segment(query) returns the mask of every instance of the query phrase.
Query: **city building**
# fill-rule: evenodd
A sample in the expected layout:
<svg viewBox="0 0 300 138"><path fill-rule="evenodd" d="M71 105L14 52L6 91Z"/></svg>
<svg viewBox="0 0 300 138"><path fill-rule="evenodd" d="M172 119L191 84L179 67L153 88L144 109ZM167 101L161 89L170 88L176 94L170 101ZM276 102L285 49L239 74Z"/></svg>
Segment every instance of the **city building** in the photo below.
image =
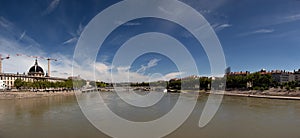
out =
<svg viewBox="0 0 300 138"><path fill-rule="evenodd" d="M294 71L295 81L296 81L300 83L300 69L297 70L299 71Z"/></svg>
<svg viewBox="0 0 300 138"><path fill-rule="evenodd" d="M6 73L0 73L0 80L2 80L8 89L10 89L14 88L14 83L16 79L20 79L27 82L42 81L58 82L59 81L65 81L68 79L55 77L50 77L46 74L44 72L43 68L38 65L38 61L36 60L35 59L35 64L30 68L27 74L23 73L23 74L16 73L18 74Z"/></svg>
<svg viewBox="0 0 300 138"><path fill-rule="evenodd" d="M284 71L280 70L272 70L270 73L275 81L282 84L283 83L292 82L290 81L295 81L295 75L291 72L290 72L283 70Z"/></svg>
<svg viewBox="0 0 300 138"><path fill-rule="evenodd" d="M250 74L250 72L248 71L244 71L246 72L239 71L241 72L230 72L226 73L226 75L231 76L246 76Z"/></svg>

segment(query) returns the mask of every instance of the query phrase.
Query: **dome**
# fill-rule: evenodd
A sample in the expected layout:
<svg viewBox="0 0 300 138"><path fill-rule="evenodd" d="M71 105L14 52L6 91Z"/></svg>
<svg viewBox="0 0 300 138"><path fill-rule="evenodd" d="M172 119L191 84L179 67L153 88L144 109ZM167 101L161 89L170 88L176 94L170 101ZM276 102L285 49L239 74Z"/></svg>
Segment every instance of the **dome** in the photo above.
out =
<svg viewBox="0 0 300 138"><path fill-rule="evenodd" d="M28 75L39 76L43 76L44 75L44 71L43 71L42 67L39 66L37 60L35 60L35 62L34 66L32 66L29 70Z"/></svg>

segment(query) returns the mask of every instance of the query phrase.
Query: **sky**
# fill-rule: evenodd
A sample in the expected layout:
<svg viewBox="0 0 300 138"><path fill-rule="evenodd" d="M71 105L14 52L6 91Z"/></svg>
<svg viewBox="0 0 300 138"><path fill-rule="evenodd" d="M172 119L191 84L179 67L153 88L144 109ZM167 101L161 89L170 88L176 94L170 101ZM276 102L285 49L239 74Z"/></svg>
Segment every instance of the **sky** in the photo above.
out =
<svg viewBox="0 0 300 138"><path fill-rule="evenodd" d="M85 28L94 17L105 9L120 1L114 0L28 0L24 1L20 0L0 0L0 53L3 57L8 55L12 58L3 61L3 72L8 73L26 73L34 63L34 58L26 56L15 56L18 54L59 59L51 62L51 75L58 77L66 77L74 75L79 75L87 79L94 79L104 81L111 81L111 73L117 76L118 81L124 81L128 74L132 77L132 81L146 81L157 72L159 77L154 79L167 80L173 78L192 75L210 76L211 70L207 55L201 45L190 32L180 25L170 21L156 18L142 18L123 23L117 20L110 23L120 25L105 40L98 52L96 60L94 64L90 64L81 69L73 75L72 68L81 66L73 62L73 58L76 45L81 35ZM204 16L215 32L221 43L225 57L226 62L226 66L231 67L231 71L249 71L253 72L264 68L268 70L286 70L291 71L300 69L299 55L300 48L300 0L224 0L220 1L216 0L182 0L182 2L188 5ZM134 60L131 65L113 65L112 63L115 55L119 48L128 43L139 49L140 44L150 48L154 43L153 39L141 39L136 42L129 42L131 38L147 32L158 32L171 36L181 43L192 55L199 72L189 72L189 67L190 61L183 59L181 62L187 66L185 71L179 71L175 62L167 56L157 53L150 53L144 54ZM47 67L47 61L43 59L38 59L39 65L43 67L45 72L48 72ZM130 11L125 8L119 10L117 14L122 14ZM174 53L181 52L171 48L170 50ZM172 46L172 43L165 42L164 45ZM96 69L94 73L91 69ZM129 50L128 55L131 54Z"/></svg>

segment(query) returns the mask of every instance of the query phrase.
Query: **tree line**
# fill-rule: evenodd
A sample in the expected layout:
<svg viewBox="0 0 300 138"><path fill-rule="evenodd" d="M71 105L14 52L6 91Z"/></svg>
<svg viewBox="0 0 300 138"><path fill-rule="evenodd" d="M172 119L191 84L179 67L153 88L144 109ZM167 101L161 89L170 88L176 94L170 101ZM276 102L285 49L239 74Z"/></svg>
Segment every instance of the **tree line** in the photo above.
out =
<svg viewBox="0 0 300 138"><path fill-rule="evenodd" d="M102 82L91 81L89 84L94 87L102 88L107 87L112 87L112 84L104 82L100 81Z"/></svg>
<svg viewBox="0 0 300 138"><path fill-rule="evenodd" d="M236 89L241 90L267 90L271 88L279 88L289 90L294 90L300 87L300 83L295 81L284 83L280 83L274 80L271 74L260 74L258 71L257 73L253 73L245 75L226 75L226 85L222 83L224 78L214 78L214 79L207 77L194 78L186 79L180 80L182 79L173 79L169 81L146 82L138 83L130 83L130 86L135 87L150 87L162 86L168 89L175 89L179 90L182 89L182 85L185 89L191 89L210 90L213 80L215 85L223 85L228 90L232 90ZM69 79L65 81L52 82L48 81L38 81L28 82L18 79L14 81L14 86L18 89L38 89L57 88L74 89L80 88L86 85L86 80L75 80ZM90 81L90 85L95 87L96 86L100 88L107 87L112 87L111 83L100 82Z"/></svg>
<svg viewBox="0 0 300 138"><path fill-rule="evenodd" d="M49 82L51 81L36 81L30 82L24 81L20 79L16 79L14 82L14 86L18 89L42 89L53 88L55 89L59 88L70 89L77 89L82 87L87 84L85 80L73 80L69 79L65 81Z"/></svg>
<svg viewBox="0 0 300 138"><path fill-rule="evenodd" d="M223 87L222 84L228 90L262 90L260 91L268 90L271 88L279 88L289 90L296 90L299 86L300 88L300 83L296 81L293 81L284 83L280 83L275 80L274 79L271 74L262 74L258 72L254 73L253 73L245 75L228 75L227 74L225 78L219 77L221 78L214 78L214 79L206 77L200 77L200 78L196 80L193 78L181 80L181 79L174 80L170 80L168 83L167 88L181 90L182 84L186 85L184 87L189 89L196 88L195 84L196 84L198 80L200 85L199 89L202 90L210 90L213 80L215 85L220 85L217 87ZM226 77L226 84L223 84L225 79Z"/></svg>
<svg viewBox="0 0 300 138"><path fill-rule="evenodd" d="M290 90L294 90L298 87L300 87L300 86L299 82L293 81L284 83L280 83L275 80L274 79L271 74L261 74L258 72L250 74L249 74L245 76L237 75L231 75L227 76L226 86L228 86L225 88L232 89L238 89L257 90L261 90L261 91L270 89L271 88L278 88Z"/></svg>

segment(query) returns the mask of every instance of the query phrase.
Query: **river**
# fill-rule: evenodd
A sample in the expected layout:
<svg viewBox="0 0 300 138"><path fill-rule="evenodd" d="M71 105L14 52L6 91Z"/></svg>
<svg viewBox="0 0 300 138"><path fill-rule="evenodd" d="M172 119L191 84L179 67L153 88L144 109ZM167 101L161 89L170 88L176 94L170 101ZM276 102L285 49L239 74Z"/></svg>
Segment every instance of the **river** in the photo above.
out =
<svg viewBox="0 0 300 138"><path fill-rule="evenodd" d="M300 137L300 101L256 98L225 96L217 113L211 122L203 128L198 128L198 121L207 98L207 96L200 96L196 106L190 117L186 121L185 123L174 132L166 136L167 138L198 137L247 137L251 138L256 137ZM92 126L84 116L79 107L75 96L54 96L50 97L27 99L5 100L0 100L0 137L3 138L49 138L85 138L108 137ZM110 103L110 108L116 113L124 116L135 121L149 121L161 116L171 109L176 101L177 94L166 94L169 98L168 104L162 104L157 107L142 111L138 111L116 101L109 99L106 102ZM125 106L120 109L120 105ZM110 96L110 93L105 94Z"/></svg>

